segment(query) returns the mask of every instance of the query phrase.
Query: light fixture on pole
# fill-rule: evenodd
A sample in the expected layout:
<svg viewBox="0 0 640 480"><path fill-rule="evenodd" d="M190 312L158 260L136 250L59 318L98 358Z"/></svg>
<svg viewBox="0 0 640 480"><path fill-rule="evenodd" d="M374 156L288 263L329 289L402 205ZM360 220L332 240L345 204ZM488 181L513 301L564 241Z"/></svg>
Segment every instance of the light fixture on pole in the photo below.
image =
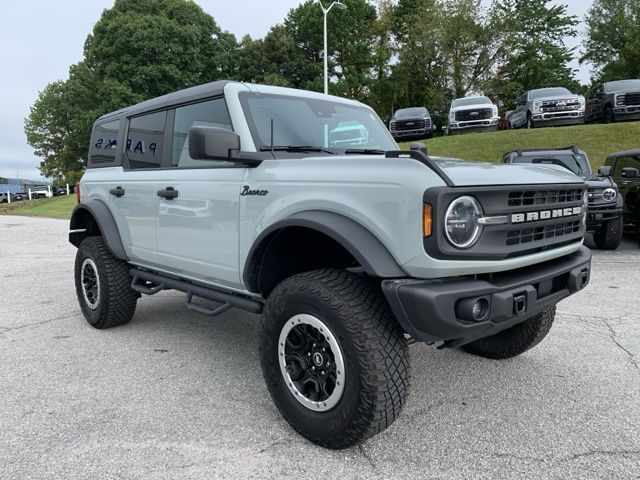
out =
<svg viewBox="0 0 640 480"><path fill-rule="evenodd" d="M335 1L326 9L320 0L315 0L320 6L323 12L324 28L324 93L328 95L328 58L327 35L327 16L328 14L334 6L338 9L343 10L348 7L339 1Z"/></svg>

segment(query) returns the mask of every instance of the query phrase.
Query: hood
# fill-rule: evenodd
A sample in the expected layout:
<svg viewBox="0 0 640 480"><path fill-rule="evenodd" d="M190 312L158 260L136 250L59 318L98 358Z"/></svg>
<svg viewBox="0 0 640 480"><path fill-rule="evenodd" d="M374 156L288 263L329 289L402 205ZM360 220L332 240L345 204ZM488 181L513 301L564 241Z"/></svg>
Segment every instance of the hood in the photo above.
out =
<svg viewBox="0 0 640 480"><path fill-rule="evenodd" d="M394 117L390 120L390 122L419 120L426 119L431 119L430 114L425 114L423 115L414 115L410 116Z"/></svg>
<svg viewBox="0 0 640 480"><path fill-rule="evenodd" d="M491 103L484 103L480 104L467 105L463 106L453 107L450 108L450 112L455 112L467 110L489 109L492 109L495 105Z"/></svg>
<svg viewBox="0 0 640 480"><path fill-rule="evenodd" d="M546 184L565 183L584 183L584 180L566 169L559 169L541 165L521 164L500 164L477 162L467 162L459 160L432 157L456 186L508 185Z"/></svg>
<svg viewBox="0 0 640 480"><path fill-rule="evenodd" d="M569 94L565 95L560 95L546 96L538 97L532 100L534 102L541 101L564 100L578 100L583 97L581 95L573 94Z"/></svg>
<svg viewBox="0 0 640 480"><path fill-rule="evenodd" d="M610 177L604 177L593 176L586 178L585 182L589 188L606 188L615 186L614 182L612 181Z"/></svg>

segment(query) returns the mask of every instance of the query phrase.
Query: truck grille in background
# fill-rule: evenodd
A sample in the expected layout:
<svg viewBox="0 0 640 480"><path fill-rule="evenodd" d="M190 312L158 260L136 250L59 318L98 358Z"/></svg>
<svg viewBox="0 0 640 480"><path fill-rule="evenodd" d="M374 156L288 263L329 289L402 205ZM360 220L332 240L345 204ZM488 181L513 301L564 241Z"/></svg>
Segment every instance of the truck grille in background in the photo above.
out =
<svg viewBox="0 0 640 480"><path fill-rule="evenodd" d="M469 110L457 111L455 114L456 121L467 121L480 120L491 119L493 114L493 109L477 109L475 110Z"/></svg>
<svg viewBox="0 0 640 480"><path fill-rule="evenodd" d="M575 110L579 110L580 106L580 102L576 98L571 100L557 100L543 101L542 104L541 109L543 113L549 112L570 111Z"/></svg>
<svg viewBox="0 0 640 480"><path fill-rule="evenodd" d="M579 232L580 228L580 220L572 220L574 221L560 222L555 224L537 227L517 229L509 231L507 233L506 245L510 246L533 242L558 237L562 237L574 233Z"/></svg>
<svg viewBox="0 0 640 480"><path fill-rule="evenodd" d="M584 191L580 189L551 189L549 190L536 190L509 192L508 197L508 204L510 207L519 206L542 205L551 204L562 204L570 202L580 202Z"/></svg>
<svg viewBox="0 0 640 480"><path fill-rule="evenodd" d="M617 104L620 106L635 106L640 105L640 92L634 92L632 93L627 93L623 95L617 97Z"/></svg>
<svg viewBox="0 0 640 480"><path fill-rule="evenodd" d="M395 124L396 130L401 131L414 130L428 128L431 123L430 119L424 120L426 119L417 119L415 120L397 120Z"/></svg>

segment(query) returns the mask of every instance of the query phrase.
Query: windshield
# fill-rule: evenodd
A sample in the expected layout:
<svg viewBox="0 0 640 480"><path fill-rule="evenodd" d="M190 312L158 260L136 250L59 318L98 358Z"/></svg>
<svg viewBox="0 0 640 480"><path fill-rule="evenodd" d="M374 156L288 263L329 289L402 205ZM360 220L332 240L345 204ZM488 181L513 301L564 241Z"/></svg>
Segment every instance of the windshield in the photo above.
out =
<svg viewBox="0 0 640 480"><path fill-rule="evenodd" d="M605 87L608 92L619 90L625 90L636 89L640 90L640 79L632 79L628 80L623 80L607 82Z"/></svg>
<svg viewBox="0 0 640 480"><path fill-rule="evenodd" d="M452 107L467 106L471 105L484 104L492 104L491 100L487 97L483 96L477 97L471 97L455 99L452 103Z"/></svg>
<svg viewBox="0 0 640 480"><path fill-rule="evenodd" d="M428 110L424 107L415 107L413 108L409 108L397 110L394 115L394 118L405 117L417 116L421 116L428 115Z"/></svg>
<svg viewBox="0 0 640 480"><path fill-rule="evenodd" d="M278 147L310 147L334 151L336 153L353 148L386 151L399 149L397 145L384 125L373 111L366 107L322 99L282 95L242 93L240 98L257 150L267 150L271 144L271 124L273 119L273 146Z"/></svg>
<svg viewBox="0 0 640 480"><path fill-rule="evenodd" d="M543 164L551 164L561 166L571 171L576 175L583 176L590 174L590 166L587 158L584 154L561 153L556 154L550 154L534 155L518 156L513 158L512 163Z"/></svg>
<svg viewBox="0 0 640 480"><path fill-rule="evenodd" d="M534 99L544 97L558 96L569 95L573 95L568 89L564 88L545 88L541 89L533 90L529 92L529 98Z"/></svg>

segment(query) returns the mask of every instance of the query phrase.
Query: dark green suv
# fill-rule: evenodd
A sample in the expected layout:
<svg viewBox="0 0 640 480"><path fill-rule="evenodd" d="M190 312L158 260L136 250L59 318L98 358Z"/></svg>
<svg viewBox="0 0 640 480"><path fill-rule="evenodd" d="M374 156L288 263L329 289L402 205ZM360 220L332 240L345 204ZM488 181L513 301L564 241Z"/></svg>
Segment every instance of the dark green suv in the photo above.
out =
<svg viewBox="0 0 640 480"><path fill-rule="evenodd" d="M605 166L600 169L604 174L611 175L619 187L619 192L624 200L623 213L624 222L626 226L631 226L640 240L640 148L631 150L614 153L608 156L605 162Z"/></svg>

